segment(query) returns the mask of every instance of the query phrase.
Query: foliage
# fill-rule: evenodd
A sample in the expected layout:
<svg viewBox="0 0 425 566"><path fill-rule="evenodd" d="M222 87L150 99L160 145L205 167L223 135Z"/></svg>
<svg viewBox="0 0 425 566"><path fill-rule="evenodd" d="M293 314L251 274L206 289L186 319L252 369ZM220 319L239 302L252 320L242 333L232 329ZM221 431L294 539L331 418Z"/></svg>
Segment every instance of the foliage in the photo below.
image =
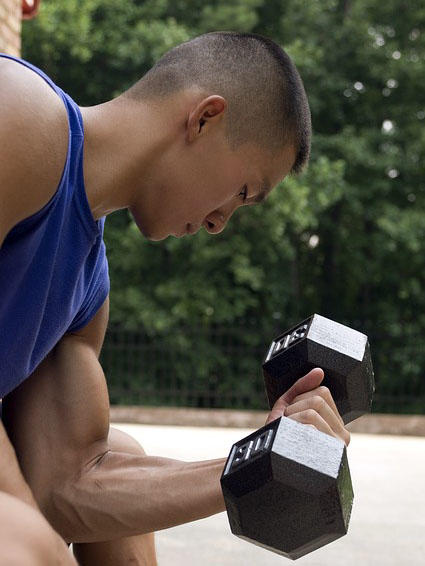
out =
<svg viewBox="0 0 425 566"><path fill-rule="evenodd" d="M264 347L276 331L281 330L314 311L365 330L371 337L380 395L425 395L425 350L420 341L425 329L424 267L425 243L425 7L422 1L334 0L217 0L206 2L198 0L92 0L59 2L45 0L39 18L24 24L23 56L40 66L81 104L97 104L133 84L168 48L200 33L218 29L252 31L272 37L286 48L299 68L309 96L315 133L310 169L300 177L287 179L261 207L238 212L223 235L210 239L205 233L179 241L171 238L157 245L143 240L125 212L113 215L106 224L112 283L112 324L131 329L141 328L150 340L168 340L169 333L185 325L247 327L238 341L250 349ZM238 370L220 358L220 351L199 334L197 347L192 353L203 380L213 379L220 359L220 382L240 385ZM177 378L189 383L184 362L174 368ZM257 377L258 360L253 359L242 370Z"/></svg>

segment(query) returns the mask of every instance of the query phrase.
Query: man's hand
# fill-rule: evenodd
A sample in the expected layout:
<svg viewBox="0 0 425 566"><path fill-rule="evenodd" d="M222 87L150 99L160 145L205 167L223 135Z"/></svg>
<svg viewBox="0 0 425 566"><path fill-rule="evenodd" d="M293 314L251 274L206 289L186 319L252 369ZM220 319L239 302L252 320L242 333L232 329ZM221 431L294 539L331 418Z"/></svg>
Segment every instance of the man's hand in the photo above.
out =
<svg viewBox="0 0 425 566"><path fill-rule="evenodd" d="M324 372L319 368L315 368L302 378L298 379L292 387L277 400L267 419L266 424L282 416L288 417L301 423L309 425L314 427L320 431L340 439L348 446L350 441L350 434L345 427L334 401L328 388L320 385L324 378Z"/></svg>

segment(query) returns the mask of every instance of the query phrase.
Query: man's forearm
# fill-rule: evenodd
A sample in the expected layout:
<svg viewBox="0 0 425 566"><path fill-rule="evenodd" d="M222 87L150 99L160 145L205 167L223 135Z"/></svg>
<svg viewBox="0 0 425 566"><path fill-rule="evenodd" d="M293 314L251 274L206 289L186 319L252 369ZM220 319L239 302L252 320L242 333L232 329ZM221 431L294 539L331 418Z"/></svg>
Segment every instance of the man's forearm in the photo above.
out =
<svg viewBox="0 0 425 566"><path fill-rule="evenodd" d="M197 462L185 462L159 457L141 456L109 451L94 464L85 470L76 481L70 481L52 494L49 513L54 513L53 524L66 540L77 542L94 542L155 531L206 517L225 510L225 506L219 481L226 459Z"/></svg>

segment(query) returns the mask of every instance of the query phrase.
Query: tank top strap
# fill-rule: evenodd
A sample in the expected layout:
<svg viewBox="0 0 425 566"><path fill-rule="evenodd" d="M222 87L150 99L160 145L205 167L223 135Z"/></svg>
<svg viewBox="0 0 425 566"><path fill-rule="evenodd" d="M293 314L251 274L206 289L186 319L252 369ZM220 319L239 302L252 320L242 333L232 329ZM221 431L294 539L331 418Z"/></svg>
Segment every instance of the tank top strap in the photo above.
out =
<svg viewBox="0 0 425 566"><path fill-rule="evenodd" d="M72 196L83 226L89 238L93 238L102 232L103 227L93 217L87 197L85 188L83 166L84 132L84 126L82 116L79 108L72 98L53 82L41 69L22 59L6 54L0 53L0 57L14 61L31 70L43 79L56 93L62 99L67 113L69 130L68 137L68 149L62 177L52 198L41 210L24 220L12 229L13 234L25 231L43 216L54 204L63 191L73 187L73 192Z"/></svg>

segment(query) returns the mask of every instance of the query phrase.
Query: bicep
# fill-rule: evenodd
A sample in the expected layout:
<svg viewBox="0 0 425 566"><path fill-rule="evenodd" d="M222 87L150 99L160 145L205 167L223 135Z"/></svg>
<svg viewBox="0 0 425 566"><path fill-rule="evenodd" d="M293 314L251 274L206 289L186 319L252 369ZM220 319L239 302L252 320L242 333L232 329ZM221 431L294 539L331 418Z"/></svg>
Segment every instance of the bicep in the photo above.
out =
<svg viewBox="0 0 425 566"><path fill-rule="evenodd" d="M88 462L92 454L96 454L100 445L106 444L109 431L109 401L105 377L98 359L98 345L103 339L107 318L107 300L90 323L79 333L66 335L40 365L32 376L5 399L5 413L8 429L18 453L25 458L25 469L31 474L34 468L31 464L35 461L39 461L46 449L54 453L77 454Z"/></svg>

